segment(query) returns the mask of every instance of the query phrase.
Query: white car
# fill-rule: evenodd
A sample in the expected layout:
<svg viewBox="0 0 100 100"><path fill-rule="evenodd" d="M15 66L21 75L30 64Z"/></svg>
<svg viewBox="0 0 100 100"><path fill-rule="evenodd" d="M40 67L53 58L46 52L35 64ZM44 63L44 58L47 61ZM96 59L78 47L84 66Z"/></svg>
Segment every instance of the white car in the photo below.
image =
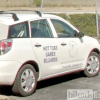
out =
<svg viewBox="0 0 100 100"><path fill-rule="evenodd" d="M99 73L100 65L100 55L99 57L100 49L100 45L99 41L91 37L87 36L86 36L67 21L55 15L47 14L42 14L37 11L36 11L35 15L33 12L29 13L20 13L20 14L15 11L1 11L0 14L0 85L10 85L12 86L12 90L15 94L19 94L23 96L27 96L30 95L36 90L37 82L43 80L62 75L72 73L79 71L83 71L86 76L91 77L95 76Z"/></svg>

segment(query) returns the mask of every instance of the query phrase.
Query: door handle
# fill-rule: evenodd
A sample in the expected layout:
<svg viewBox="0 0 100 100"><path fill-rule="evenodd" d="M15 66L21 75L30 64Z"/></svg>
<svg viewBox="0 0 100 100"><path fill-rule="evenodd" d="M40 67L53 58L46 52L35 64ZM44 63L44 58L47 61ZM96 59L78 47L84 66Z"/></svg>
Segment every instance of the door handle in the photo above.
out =
<svg viewBox="0 0 100 100"><path fill-rule="evenodd" d="M65 43L61 43L62 46L68 45Z"/></svg>
<svg viewBox="0 0 100 100"><path fill-rule="evenodd" d="M41 45L40 44L36 44L35 47L41 47Z"/></svg>

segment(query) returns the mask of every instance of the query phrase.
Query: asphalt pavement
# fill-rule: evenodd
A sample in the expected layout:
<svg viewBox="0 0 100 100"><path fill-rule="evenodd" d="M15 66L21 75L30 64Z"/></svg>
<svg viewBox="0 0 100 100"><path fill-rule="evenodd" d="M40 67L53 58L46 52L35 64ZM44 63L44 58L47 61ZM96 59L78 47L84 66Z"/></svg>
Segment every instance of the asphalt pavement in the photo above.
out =
<svg viewBox="0 0 100 100"><path fill-rule="evenodd" d="M5 86L0 86L0 93L2 97L2 99L0 99L1 100L67 100L67 90L70 89L91 89L98 94L98 95L99 96L94 98L93 96L93 100L100 100L100 74L98 76L90 78L86 77L85 78L82 74L78 73L74 73L76 74L72 74L59 77L43 81L39 82L38 81L36 92L30 96L26 97L15 96L11 91L11 87ZM74 98L71 100L79 100L81 99Z"/></svg>

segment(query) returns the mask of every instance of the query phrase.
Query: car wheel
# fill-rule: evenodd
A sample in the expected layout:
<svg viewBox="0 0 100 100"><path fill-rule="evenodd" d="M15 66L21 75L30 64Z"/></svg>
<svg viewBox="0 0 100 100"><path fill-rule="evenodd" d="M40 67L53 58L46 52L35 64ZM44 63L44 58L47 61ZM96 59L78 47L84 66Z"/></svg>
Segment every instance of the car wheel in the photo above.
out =
<svg viewBox="0 0 100 100"><path fill-rule="evenodd" d="M35 70L33 66L28 64L26 65L24 65L19 71L17 75L16 79L12 88L13 93L18 95L25 96L31 95L35 90L37 85L36 71Z"/></svg>
<svg viewBox="0 0 100 100"><path fill-rule="evenodd" d="M84 74L89 77L91 77L95 76L99 73L100 67L100 58L98 54L94 52L92 52L88 58L86 68L84 71Z"/></svg>

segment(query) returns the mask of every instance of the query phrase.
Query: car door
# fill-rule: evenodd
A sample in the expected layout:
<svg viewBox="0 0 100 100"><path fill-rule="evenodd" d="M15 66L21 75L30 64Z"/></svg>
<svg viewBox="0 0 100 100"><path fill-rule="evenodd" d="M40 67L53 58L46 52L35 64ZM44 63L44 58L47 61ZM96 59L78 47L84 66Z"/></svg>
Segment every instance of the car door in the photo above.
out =
<svg viewBox="0 0 100 100"><path fill-rule="evenodd" d="M85 46L84 42L82 38L79 38L75 36L75 28L72 27L74 26L72 26L65 21L56 19L51 19L51 21L55 29L56 34L57 34L61 50L61 56L60 54L61 60L61 66L63 69L63 71L65 71L77 69L83 67L85 54Z"/></svg>
<svg viewBox="0 0 100 100"><path fill-rule="evenodd" d="M30 21L31 28L32 38L32 43L33 51L38 59L39 63L40 67L39 65L40 73L42 78L50 76L54 74L56 74L60 72L61 70L60 65L59 67L60 63L60 48L59 43L57 38L54 38L54 35L50 27L49 23L47 19L40 19L42 20L38 20Z"/></svg>

